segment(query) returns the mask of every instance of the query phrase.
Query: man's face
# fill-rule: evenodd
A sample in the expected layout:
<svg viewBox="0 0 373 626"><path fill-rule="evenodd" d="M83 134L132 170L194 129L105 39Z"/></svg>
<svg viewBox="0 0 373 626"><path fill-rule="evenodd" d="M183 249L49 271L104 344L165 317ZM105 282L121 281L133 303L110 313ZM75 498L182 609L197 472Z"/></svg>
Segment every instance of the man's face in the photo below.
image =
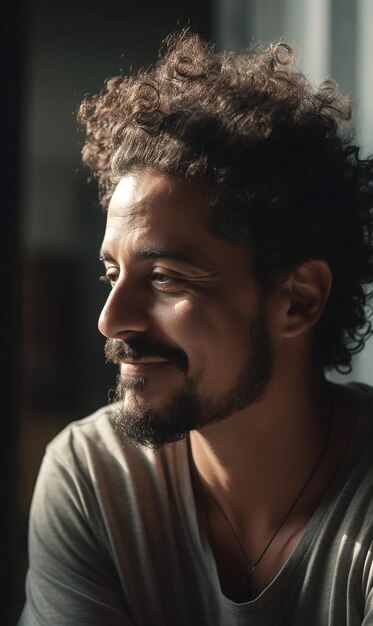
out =
<svg viewBox="0 0 373 626"><path fill-rule="evenodd" d="M117 396L120 402L115 426L121 435L138 443L155 447L182 438L191 430L219 420L245 408L261 397L272 375L272 356L264 301L259 295L246 252L211 234L208 228L208 189L202 185L189 186L173 177L144 171L123 178L115 190L108 211L106 231L102 248L102 257L111 291L99 320L99 329L108 339L106 350L108 358L119 365Z"/></svg>

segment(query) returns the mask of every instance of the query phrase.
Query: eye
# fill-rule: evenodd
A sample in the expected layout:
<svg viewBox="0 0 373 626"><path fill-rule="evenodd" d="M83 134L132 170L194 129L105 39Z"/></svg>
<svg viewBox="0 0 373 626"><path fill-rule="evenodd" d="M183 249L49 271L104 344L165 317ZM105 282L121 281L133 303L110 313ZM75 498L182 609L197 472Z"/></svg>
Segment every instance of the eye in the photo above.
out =
<svg viewBox="0 0 373 626"><path fill-rule="evenodd" d="M153 271L149 278L154 288L161 290L168 291L177 290L186 282L183 278L170 274L162 272L157 271Z"/></svg>
<svg viewBox="0 0 373 626"><path fill-rule="evenodd" d="M100 282L102 282L107 285L113 287L118 278L118 276L117 272L111 271L107 271L107 273L106 274L99 277Z"/></svg>
<svg viewBox="0 0 373 626"><path fill-rule="evenodd" d="M107 285L111 285L111 280L110 276L106 275L101 275L103 276L99 276L99 281Z"/></svg>
<svg viewBox="0 0 373 626"><path fill-rule="evenodd" d="M158 283L165 284L169 282L176 281L177 279L168 275L158 272L156 272L151 275L151 280Z"/></svg>

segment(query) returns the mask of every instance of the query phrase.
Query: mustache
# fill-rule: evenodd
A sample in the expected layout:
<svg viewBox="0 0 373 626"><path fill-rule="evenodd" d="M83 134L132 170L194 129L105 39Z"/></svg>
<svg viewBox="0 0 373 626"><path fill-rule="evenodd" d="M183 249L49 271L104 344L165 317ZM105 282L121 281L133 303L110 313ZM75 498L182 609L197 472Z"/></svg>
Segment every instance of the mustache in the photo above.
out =
<svg viewBox="0 0 373 626"><path fill-rule="evenodd" d="M146 357L159 358L164 358L176 364L183 373L186 373L188 368L188 360L186 354L183 350L164 344L153 342L146 337L140 335L130 339L125 342L121 340L111 339L106 339L104 351L107 361L117 365L124 359L128 359L139 360Z"/></svg>

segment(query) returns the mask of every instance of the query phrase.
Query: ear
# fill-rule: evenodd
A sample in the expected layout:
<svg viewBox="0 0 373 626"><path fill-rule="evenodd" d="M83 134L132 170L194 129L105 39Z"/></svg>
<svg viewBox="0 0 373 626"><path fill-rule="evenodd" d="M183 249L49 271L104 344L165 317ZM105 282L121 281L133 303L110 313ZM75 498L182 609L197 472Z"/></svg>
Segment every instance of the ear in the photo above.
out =
<svg viewBox="0 0 373 626"><path fill-rule="evenodd" d="M284 305L283 309L282 332L282 337L294 337L302 333L306 330L314 326L322 315L330 293L332 285L332 274L329 264L322 260L310 260L298 268L292 276L279 286L282 293L282 301Z"/></svg>

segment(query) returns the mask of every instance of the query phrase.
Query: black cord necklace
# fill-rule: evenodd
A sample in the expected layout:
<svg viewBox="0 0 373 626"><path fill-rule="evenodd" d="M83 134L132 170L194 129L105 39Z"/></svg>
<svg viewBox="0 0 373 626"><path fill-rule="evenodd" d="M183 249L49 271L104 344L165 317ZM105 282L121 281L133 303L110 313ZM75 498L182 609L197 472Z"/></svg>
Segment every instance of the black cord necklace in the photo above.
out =
<svg viewBox="0 0 373 626"><path fill-rule="evenodd" d="M248 565L248 569L237 590L233 595L233 599L238 603L247 602L251 597L251 585L250 580L257 566L263 558L281 529L287 521L306 490L315 474L323 458L329 443L332 423L331 417L332 413L331 398L329 404L328 416L324 441L316 461L312 469L286 514L278 526L259 556L255 561L251 561L248 556L231 521L218 501L211 492L206 490L203 486L193 458L189 436L187 442L188 452L192 473L195 478L203 505L205 515L207 520L210 543L212 545L212 530L206 502L205 494L207 493L211 500L219 510L223 516L233 535Z"/></svg>

